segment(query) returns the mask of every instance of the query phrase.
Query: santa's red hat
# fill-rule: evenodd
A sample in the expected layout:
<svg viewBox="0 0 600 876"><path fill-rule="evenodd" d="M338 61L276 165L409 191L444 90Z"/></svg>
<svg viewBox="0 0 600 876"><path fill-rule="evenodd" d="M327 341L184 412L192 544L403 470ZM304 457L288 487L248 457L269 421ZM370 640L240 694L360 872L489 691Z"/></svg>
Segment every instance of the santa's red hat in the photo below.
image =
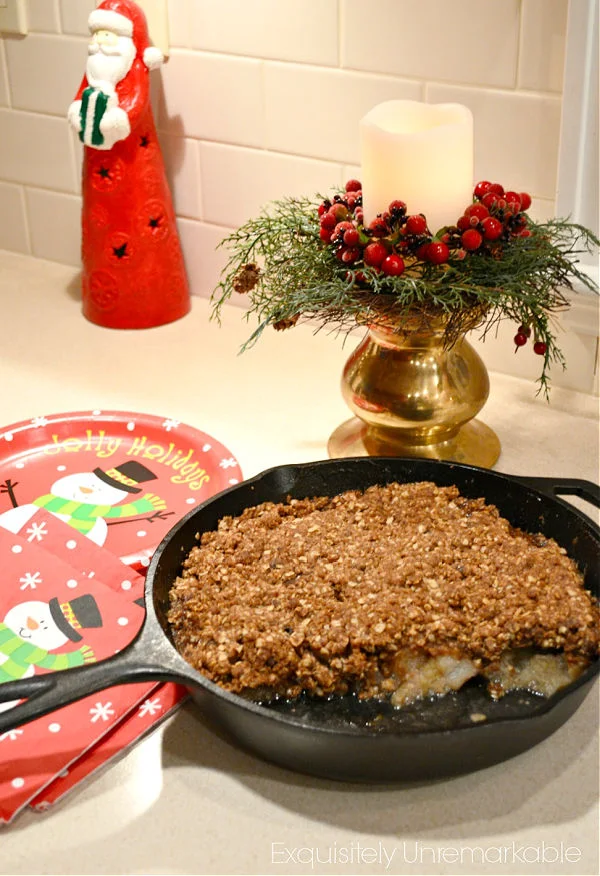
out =
<svg viewBox="0 0 600 876"><path fill-rule="evenodd" d="M161 51L150 43L146 17L142 9L132 0L105 0L89 15L88 26L91 33L101 30L108 30L122 36L126 36L132 38L136 47L137 56L145 65L150 70L157 68L163 63L164 57Z"/></svg>

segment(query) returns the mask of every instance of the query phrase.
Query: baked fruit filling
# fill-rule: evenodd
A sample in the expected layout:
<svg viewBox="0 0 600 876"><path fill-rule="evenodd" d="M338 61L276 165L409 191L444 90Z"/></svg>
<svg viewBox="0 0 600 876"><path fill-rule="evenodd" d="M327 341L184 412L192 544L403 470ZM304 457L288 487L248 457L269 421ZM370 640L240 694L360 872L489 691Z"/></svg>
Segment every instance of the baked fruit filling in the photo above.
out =
<svg viewBox="0 0 600 876"><path fill-rule="evenodd" d="M493 698L520 687L548 696L578 677L599 654L599 612L597 601L584 587L582 574L555 540L518 531L483 499L462 498L457 488L422 482L371 487L364 492L350 491L336 496L263 504L247 509L238 517L223 517L217 531L204 533L190 553L170 593L169 621L176 645L182 656L205 676L230 691L263 699L278 696L293 698L304 692L319 696L352 693L364 698L386 698L398 706L457 689L474 676L484 677Z"/></svg>

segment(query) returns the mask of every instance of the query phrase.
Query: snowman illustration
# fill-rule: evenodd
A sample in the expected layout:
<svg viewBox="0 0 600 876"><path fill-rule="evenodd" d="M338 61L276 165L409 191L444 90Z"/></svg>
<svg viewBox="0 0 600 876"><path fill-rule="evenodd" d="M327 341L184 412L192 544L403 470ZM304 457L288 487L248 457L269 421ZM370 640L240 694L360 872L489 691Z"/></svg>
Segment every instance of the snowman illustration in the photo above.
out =
<svg viewBox="0 0 600 876"><path fill-rule="evenodd" d="M31 676L35 673L36 667L51 671L58 671L94 662L96 658L92 649L85 644L74 650L59 650L69 643L79 643L84 639L80 630L102 627L102 619L97 603L92 594L84 594L62 604L56 596L48 602L32 600L17 604L8 611L0 625L0 684ZM0 712L10 708L18 701L0 702Z"/></svg>
<svg viewBox="0 0 600 876"><path fill-rule="evenodd" d="M151 522L157 519L163 519L175 512L165 512L166 504L160 497L150 492L125 504L120 504L125 499L144 492L139 485L155 479L156 475L141 463L132 460L105 471L97 467L93 471L73 473L60 478L51 486L50 493L34 499L32 503L19 505L15 497L14 488L19 485L8 480L0 488L0 492L8 493L14 507L0 515L0 525L16 535L41 507L59 518L101 547L106 540L109 523L125 522L129 519L148 512L153 512L150 516L143 518Z"/></svg>

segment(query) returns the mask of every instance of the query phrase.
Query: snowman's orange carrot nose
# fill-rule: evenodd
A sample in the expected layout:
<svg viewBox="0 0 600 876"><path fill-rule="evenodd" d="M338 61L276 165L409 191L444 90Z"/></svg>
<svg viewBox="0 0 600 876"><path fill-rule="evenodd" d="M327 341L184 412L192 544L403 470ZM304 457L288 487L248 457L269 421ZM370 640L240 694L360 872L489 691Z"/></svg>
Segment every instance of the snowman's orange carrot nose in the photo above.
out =
<svg viewBox="0 0 600 876"><path fill-rule="evenodd" d="M85 494L89 494L93 493L93 489L88 487L82 486L79 487L80 492L84 493Z"/></svg>
<svg viewBox="0 0 600 876"><path fill-rule="evenodd" d="M34 618L28 617L26 621L26 626L28 629L33 631L39 628L39 624Z"/></svg>

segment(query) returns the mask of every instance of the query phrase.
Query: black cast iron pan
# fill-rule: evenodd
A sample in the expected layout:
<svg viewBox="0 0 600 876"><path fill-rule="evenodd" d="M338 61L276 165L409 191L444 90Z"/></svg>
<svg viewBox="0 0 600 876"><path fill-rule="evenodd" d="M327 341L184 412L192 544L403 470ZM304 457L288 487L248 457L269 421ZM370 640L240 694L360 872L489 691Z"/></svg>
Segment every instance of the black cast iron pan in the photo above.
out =
<svg viewBox="0 0 600 876"><path fill-rule="evenodd" d="M547 699L525 691L513 692L494 703L479 683L470 682L458 692L398 709L380 703L359 701L350 695L319 702L307 699L263 705L229 693L203 677L180 657L171 641L167 618L169 589L199 532L215 529L221 516L240 514L245 507L262 502L327 495L378 484L431 480L441 486L455 484L466 497L486 497L515 527L554 538L575 560L584 574L586 587L598 597L600 568L600 529L581 512L557 497L575 494L600 507L600 489L589 481L515 477L465 465L427 460L384 458L360 458L276 467L217 495L185 516L163 539L149 567L145 592L147 618L136 640L119 655L97 664L0 685L0 702L28 698L26 702L0 714L0 733L112 685L153 680L174 681L186 685L201 711L231 739L262 758L299 772L340 780L374 782L439 778L480 769L521 753L551 735L577 710L590 690L600 665L597 660L579 679ZM472 714L486 717L474 722Z"/></svg>

